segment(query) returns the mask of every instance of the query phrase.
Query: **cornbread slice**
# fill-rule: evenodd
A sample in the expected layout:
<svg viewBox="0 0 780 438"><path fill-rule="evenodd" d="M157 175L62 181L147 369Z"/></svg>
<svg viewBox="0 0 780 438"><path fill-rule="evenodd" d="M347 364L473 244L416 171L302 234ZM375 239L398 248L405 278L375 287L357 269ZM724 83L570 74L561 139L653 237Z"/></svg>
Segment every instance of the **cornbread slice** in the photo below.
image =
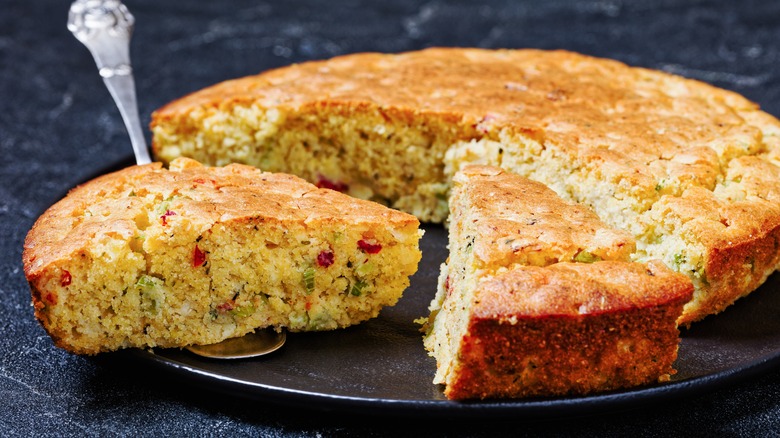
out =
<svg viewBox="0 0 780 438"><path fill-rule="evenodd" d="M635 261L660 260L693 280L696 290L679 321L685 325L722 310L763 283L780 263L780 121L737 94L677 76L564 51L435 48L400 54L356 54L323 61L305 63L215 85L168 104L153 114L153 153L164 162L185 155L214 165L237 161L274 171L290 172L323 186L334 187L359 197L383 200L426 221L443 221L448 214L447 196L453 174L467 163L493 164L546 184L567 200L589 205L608 226L628 231L636 240Z"/></svg>
<svg viewBox="0 0 780 438"><path fill-rule="evenodd" d="M293 331L328 330L352 325L376 316L384 306L396 304L422 256L417 245L422 233L414 216L314 186L294 176L263 172L253 167L235 164L215 169L183 157L172 162L168 171L160 163L131 167L97 178L75 189L38 219L26 238L23 258L25 273L31 285L35 314L58 346L75 353L90 354L130 347L170 347L214 343L265 327L283 327Z"/></svg>
<svg viewBox="0 0 780 438"><path fill-rule="evenodd" d="M587 207L567 203L545 186L494 167L472 165L455 175L450 205L449 260L442 268L438 293L431 305L423 344L438 363L434 383L446 384L445 395L452 399L569 395L611 390L667 380L674 371L672 365L677 355L679 336L676 321L694 289L688 277L667 269L660 260L643 264L628 261L635 245L629 234L606 227Z"/></svg>

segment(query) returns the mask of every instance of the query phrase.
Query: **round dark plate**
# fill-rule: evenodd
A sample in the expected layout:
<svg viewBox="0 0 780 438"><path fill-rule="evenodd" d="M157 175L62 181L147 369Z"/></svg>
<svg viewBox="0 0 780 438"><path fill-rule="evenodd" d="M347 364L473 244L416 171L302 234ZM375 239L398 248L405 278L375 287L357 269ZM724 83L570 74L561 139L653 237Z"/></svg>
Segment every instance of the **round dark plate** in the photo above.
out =
<svg viewBox="0 0 780 438"><path fill-rule="evenodd" d="M711 316L683 331L679 355L675 367L678 371L668 383L584 397L459 402L449 401L443 396L442 387L432 384L436 363L425 352L415 319L427 315L427 307L435 293L439 266L447 257L447 233L441 226L425 225L426 232L421 244L423 259L410 287L396 306L384 309L378 318L347 329L321 333L288 334L287 344L280 350L268 356L248 360L224 361L202 358L180 349L135 350L123 352L144 363L159 366L206 388L234 396L323 410L411 416L544 418L628 409L712 390L767 370L780 364L780 294L780 277L774 275L759 289L719 315Z"/></svg>

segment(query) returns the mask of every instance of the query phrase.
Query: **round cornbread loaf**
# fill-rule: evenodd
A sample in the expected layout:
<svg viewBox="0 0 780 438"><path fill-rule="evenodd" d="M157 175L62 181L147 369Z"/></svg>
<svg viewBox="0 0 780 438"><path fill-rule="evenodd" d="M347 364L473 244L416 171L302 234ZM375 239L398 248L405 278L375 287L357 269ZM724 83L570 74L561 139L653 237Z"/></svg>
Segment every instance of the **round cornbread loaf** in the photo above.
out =
<svg viewBox="0 0 780 438"><path fill-rule="evenodd" d="M215 85L170 103L153 114L153 153L165 162L184 155L215 165L238 161L269 170L291 172L321 185L339 188L358 197L379 198L426 221L443 221L447 215L447 196L454 173L467 164L480 163L498 166L548 185L565 199L589 206L608 225L628 232L636 241L635 261L659 259L672 269L689 276L696 290L679 321L684 325L719 312L763 283L780 262L780 121L736 93L673 75L564 51L434 48L401 54L358 54L295 65Z"/></svg>
<svg viewBox="0 0 780 438"><path fill-rule="evenodd" d="M192 160L181 157L164 170L160 163L130 167L95 179L75 189L44 213L28 233L23 254L25 274L31 285L35 315L59 346L74 353L91 354L128 347L172 347L213 343L266 327L285 328L292 331L327 330L348 326L376 316L383 307L396 304L422 256L417 245L422 233L414 216L326 189L319 189L295 176L264 172L253 167L236 164L217 168L205 167Z"/></svg>
<svg viewBox="0 0 780 438"><path fill-rule="evenodd" d="M624 232L609 228L584 206L568 203L544 185L490 166L472 165L455 174L450 206L449 257L440 274L439 289L431 304L424 337L425 347L438 363L434 382L445 385L444 394L451 399L491 398L584 394L669 380L677 354L679 335L676 322L694 289L688 277L670 270L661 261L630 262L634 240Z"/></svg>

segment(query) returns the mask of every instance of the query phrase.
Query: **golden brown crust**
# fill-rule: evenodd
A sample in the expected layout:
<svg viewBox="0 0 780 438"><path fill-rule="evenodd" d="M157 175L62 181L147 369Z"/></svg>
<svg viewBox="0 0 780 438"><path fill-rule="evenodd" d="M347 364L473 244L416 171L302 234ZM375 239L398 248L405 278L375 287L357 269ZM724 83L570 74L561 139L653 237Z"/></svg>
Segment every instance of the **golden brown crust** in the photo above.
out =
<svg viewBox="0 0 780 438"><path fill-rule="evenodd" d="M564 304L563 313L536 314L523 312L502 311L500 316L483 310L470 321L461 351L462 359L458 378L446 387L446 395L453 399L580 395L654 383L675 373L672 364L676 358L679 333L674 323L693 290L686 277L661 280L658 285L671 294L655 302L636 306L609 298L610 305L605 310L599 301L603 297L612 297L614 283L605 285L598 265L613 263L623 277L648 276L643 272L626 273L626 262L599 262L594 265L579 265L578 275L593 268L598 274L593 285L576 287L589 303L581 302L583 307L594 306L603 310L578 313L571 306L574 302L560 303L558 298L563 290L546 286L546 280L566 278L565 289L571 289L579 277L563 274L556 264L545 268L520 268L485 285L477 297L490 302L499 292L503 301L509 292L527 304L532 297L558 305ZM643 277L634 284L648 285Z"/></svg>
<svg viewBox="0 0 780 438"><path fill-rule="evenodd" d="M635 249L634 239L627 233L607 226L586 206L563 201L554 191L539 183L491 166L469 165L456 175L453 182L454 190L463 191L462 196L468 199L468 215L462 219L476 221L476 238L474 245L474 253L482 268L491 271L514 263L537 264L534 260L540 260L542 265L584 258L588 261L601 260L629 260Z"/></svg>
<svg viewBox="0 0 780 438"><path fill-rule="evenodd" d="M268 220L305 223L314 226L320 221L339 221L417 226L418 222L413 216L370 202L347 197L332 190L321 189L295 176L261 171L253 167L237 164L216 168L198 165L177 171L164 170L159 162L146 165L130 167L95 179L72 190L66 198L54 205L41 216L27 235L24 247L23 260L25 272L28 278L35 279L41 269L73 256L84 249L90 237L100 233L120 233L128 239L137 228L135 218L144 213L137 198L145 191L173 194L186 194L188 198L178 209L177 214L189 217L195 228L255 217L261 214ZM138 189L137 196L117 196L116 193L127 194ZM83 214L87 208L93 211L87 218Z"/></svg>
<svg viewBox="0 0 780 438"><path fill-rule="evenodd" d="M606 261L591 264L560 263L544 267L520 267L482 283L475 293L471 317L459 353L461 360L454 377L444 391L452 399L579 395L654 383L676 373L672 367L677 355L679 335L675 322L694 289L686 276L669 271L662 263L643 264Z"/></svg>
<svg viewBox="0 0 780 438"><path fill-rule="evenodd" d="M655 71L627 67L621 62L594 58L566 51L465 49L459 48L432 48L421 51L395 54L362 53L284 67L258 75L224 82L192 94L160 108L153 116L152 126L180 117L199 107L228 107L237 103L253 103L265 107L301 108L306 105L359 106L386 108L410 117L436 113L479 131L499 132L504 127L535 133L557 144L601 154L606 145L619 153L616 164L628 166L641 162L648 155L659 157L691 149L689 145L703 141L724 140L746 132L756 135L755 128L730 125L735 112L756 110L757 106L739 95L698 82Z"/></svg>
<svg viewBox="0 0 780 438"><path fill-rule="evenodd" d="M322 61L304 63L218 84L168 104L153 114L151 128L171 124L185 131L201 129L192 113L207 110L227 111L237 105L279 109L285 113L325 117L329 114L377 114L410 125L420 124L437 128L430 134L449 144L476 139L498 140L502 133L523 135L559 147L575 167L586 166L604 174L603 178L656 195L653 190L660 180L676 181L682 188L693 185L714 188L721 162L734 156L762 150L762 129L778 133L780 126L775 119L752 117L758 106L736 94L695 81L655 71L629 67L617 61L599 59L564 51L431 48L422 51L391 55L372 53L355 54ZM398 193L379 193L393 201ZM159 154L157 135L152 148ZM733 145L749 145L741 149Z"/></svg>
<svg viewBox="0 0 780 438"><path fill-rule="evenodd" d="M671 271L660 261L652 261L646 264L616 261L603 261L591 263L558 263L545 267L523 266L479 284L476 294L472 314L474 319L495 319L501 323L510 323L513 318L528 318L575 317L613 313L617 314L631 310L685 303L690 297L693 287L687 276Z"/></svg>
<svg viewBox="0 0 780 438"><path fill-rule="evenodd" d="M619 62L563 51L434 48L399 54L362 53L295 65L217 84L168 104L153 113L152 127L172 123L187 126L185 120L193 110L208 108L226 109L241 104L308 114L321 106L331 112L364 113L378 110L388 117L412 123L417 120L449 124L455 139L498 138L502 131L521 133L543 143L554 143L581 164L600 164L602 172L629 185L654 188L660 179L714 188L720 162L742 154L759 152L762 147L762 130L772 134L780 131L780 124L770 116L758 117L758 106L735 93L661 72L628 66Z"/></svg>
<svg viewBox="0 0 780 438"><path fill-rule="evenodd" d="M153 163L143 166L132 166L122 171L97 177L88 183L72 189L67 196L68 201L56 203L40 216L26 236L23 254L23 262L25 273L28 279L34 279L42 268L53 262L71 256L83 243L83 238L102 225L96 219L82 226L84 209L94 201L93 197L103 191L105 187L122 186L121 178L135 178L153 169L158 171L162 167L160 163ZM127 230L126 221L134 219L128 208L115 208L112 213L115 217L115 224L111 226L111 231L122 233Z"/></svg>
<svg viewBox="0 0 780 438"><path fill-rule="evenodd" d="M721 312L741 297L756 289L775 271L780 263L780 205L773 201L756 198L728 202L714 197L710 192L700 188L690 188L679 197L665 197L655 204L650 212L650 218L662 226L674 227L680 236L695 236L704 249L700 267L693 275L708 289L706 294L697 293L693 302L689 304L679 322L684 326L708 316Z"/></svg>

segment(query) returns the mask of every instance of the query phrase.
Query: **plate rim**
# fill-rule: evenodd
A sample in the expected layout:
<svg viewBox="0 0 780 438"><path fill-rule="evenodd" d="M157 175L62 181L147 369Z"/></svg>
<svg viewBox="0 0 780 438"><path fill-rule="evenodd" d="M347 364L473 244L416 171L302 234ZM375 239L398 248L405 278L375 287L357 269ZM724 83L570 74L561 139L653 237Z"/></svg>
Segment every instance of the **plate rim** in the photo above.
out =
<svg viewBox="0 0 780 438"><path fill-rule="evenodd" d="M637 409L663 401L677 400L725 388L756 375L763 374L780 365L780 350L740 365L710 374L659 384L589 395L568 397L461 401L445 400L408 400L351 396L301 390L251 381L224 375L182 362L151 350L130 349L117 352L134 360L150 363L212 392L259 402L271 402L292 407L310 409L316 411L413 418L454 417L466 419L485 418L544 419L578 416Z"/></svg>

